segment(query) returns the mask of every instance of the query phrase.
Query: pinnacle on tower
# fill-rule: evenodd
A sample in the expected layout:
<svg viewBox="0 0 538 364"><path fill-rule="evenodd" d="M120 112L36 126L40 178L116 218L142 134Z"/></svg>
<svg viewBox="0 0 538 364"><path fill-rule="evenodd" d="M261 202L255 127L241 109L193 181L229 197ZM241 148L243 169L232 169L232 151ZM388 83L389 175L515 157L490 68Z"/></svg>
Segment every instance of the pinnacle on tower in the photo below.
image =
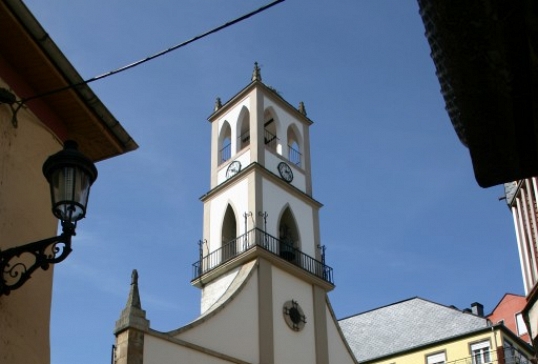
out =
<svg viewBox="0 0 538 364"><path fill-rule="evenodd" d="M222 103L220 97L217 97L215 103L214 107L214 111L215 111L219 110L222 106Z"/></svg>
<svg viewBox="0 0 538 364"><path fill-rule="evenodd" d="M262 81L261 72L261 71L258 65L258 62L255 62L254 64L254 68L252 76L251 81Z"/></svg>
<svg viewBox="0 0 538 364"><path fill-rule="evenodd" d="M145 330L149 328L149 320L147 320L145 310L142 310L138 286L138 273L136 269L133 269L131 276L131 286L126 305L122 312L118 321L116 321L115 334L128 328L136 328L141 330Z"/></svg>
<svg viewBox="0 0 538 364"><path fill-rule="evenodd" d="M307 114L306 109L304 104L305 103L301 101L299 104L298 110L302 115L306 116Z"/></svg>

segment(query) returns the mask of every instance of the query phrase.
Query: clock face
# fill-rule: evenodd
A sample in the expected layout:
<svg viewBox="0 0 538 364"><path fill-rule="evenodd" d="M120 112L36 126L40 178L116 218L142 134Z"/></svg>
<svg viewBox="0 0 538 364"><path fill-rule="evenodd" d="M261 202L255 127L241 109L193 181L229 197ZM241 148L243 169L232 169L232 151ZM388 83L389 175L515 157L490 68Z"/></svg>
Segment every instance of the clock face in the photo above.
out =
<svg viewBox="0 0 538 364"><path fill-rule="evenodd" d="M283 306L283 311L284 319L290 328L295 331L301 331L304 327L306 323L306 317L302 309L299 305L297 301L291 300L286 302Z"/></svg>
<svg viewBox="0 0 538 364"><path fill-rule="evenodd" d="M238 161L233 161L228 167L226 173L226 179L228 179L232 177L238 173L241 169L241 163Z"/></svg>
<svg viewBox="0 0 538 364"><path fill-rule="evenodd" d="M293 179L293 173L290 166L287 164L283 162L280 162L278 166L278 170L280 175L286 182L290 183Z"/></svg>

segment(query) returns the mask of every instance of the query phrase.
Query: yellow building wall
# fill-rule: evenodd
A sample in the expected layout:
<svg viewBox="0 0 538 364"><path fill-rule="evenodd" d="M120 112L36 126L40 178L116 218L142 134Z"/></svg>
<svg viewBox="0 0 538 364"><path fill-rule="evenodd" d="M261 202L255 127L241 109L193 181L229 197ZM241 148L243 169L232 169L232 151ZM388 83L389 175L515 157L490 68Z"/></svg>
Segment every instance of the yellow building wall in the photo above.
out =
<svg viewBox="0 0 538 364"><path fill-rule="evenodd" d="M445 342L441 344L429 346L426 348L397 356L393 356L387 359L383 359L379 361L368 361L368 364L426 364L427 356L445 351L446 359L446 363L459 364L472 364L470 345L475 343L489 340L491 352L491 362L496 363L498 362L497 352L494 348L502 347L502 333L498 330L495 332L492 330L487 332L467 337L450 342Z"/></svg>
<svg viewBox="0 0 538 364"><path fill-rule="evenodd" d="M46 158L61 149L61 144L53 135L31 112L23 107L17 114L18 125L17 129L11 124L12 112L8 105L0 105L0 249L3 250L56 235L58 222L52 215L51 210L48 184L42 174L42 165ZM49 333L52 281L52 266L48 271L38 270L27 283L7 296L0 296L0 363L21 364L46 364L50 363ZM0 78L0 87L10 88Z"/></svg>

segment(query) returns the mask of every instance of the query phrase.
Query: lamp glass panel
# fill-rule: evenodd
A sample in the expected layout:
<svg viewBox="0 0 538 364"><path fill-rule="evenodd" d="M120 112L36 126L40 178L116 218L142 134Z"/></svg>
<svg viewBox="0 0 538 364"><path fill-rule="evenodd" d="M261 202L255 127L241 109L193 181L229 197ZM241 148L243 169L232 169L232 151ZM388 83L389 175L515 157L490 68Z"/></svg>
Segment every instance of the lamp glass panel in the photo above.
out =
<svg viewBox="0 0 538 364"><path fill-rule="evenodd" d="M89 190L91 185L89 176L83 169L73 166L64 166L53 172L51 183L51 190L53 209L54 215L62 221L75 222L83 218L85 215L89 194Z"/></svg>

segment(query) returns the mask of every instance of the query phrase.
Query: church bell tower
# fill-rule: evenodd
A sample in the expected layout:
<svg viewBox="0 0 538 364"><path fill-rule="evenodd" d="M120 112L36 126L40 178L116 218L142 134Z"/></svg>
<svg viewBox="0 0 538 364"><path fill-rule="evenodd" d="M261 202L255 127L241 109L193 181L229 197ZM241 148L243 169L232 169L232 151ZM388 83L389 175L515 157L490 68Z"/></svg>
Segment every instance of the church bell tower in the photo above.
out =
<svg viewBox="0 0 538 364"><path fill-rule="evenodd" d="M307 117L303 102L295 109L279 95L277 91L263 84L259 68L256 62L250 84L223 105L218 98L213 113L208 119L211 123L211 190L201 198L204 205L204 237L200 244L200 260L196 266L198 276L193 281L194 285L203 288L202 312L212 305L214 299L228 288L221 280L229 279L229 273L255 256L249 250L254 249L271 256L271 262L277 265L292 266L302 269L301 274L323 282L322 286L327 290L332 289L332 269L324 264L324 250L320 243L319 210L322 205L312 198L312 188L309 129L313 122Z"/></svg>
<svg viewBox="0 0 538 364"><path fill-rule="evenodd" d="M194 264L192 284L201 289L201 315L188 324L168 332L160 332L150 327L139 300L129 300L118 323L116 333L116 364L228 363L263 364L287 363L300 364L357 364L334 315L327 293L334 288L332 270L325 262L325 253L320 241L319 210L322 205L312 197L312 188L309 129L312 124L301 102L297 109L283 99L277 91L263 83L257 63L250 83L224 104L218 98L209 120L211 124L211 165L210 190L200 198L204 205L203 237L200 242L199 261Z"/></svg>
<svg viewBox="0 0 538 364"><path fill-rule="evenodd" d="M230 300L239 285L248 280L248 276L256 266L256 292L251 299L256 306L256 318L261 362L274 363L292 362L329 363L328 327L336 327L328 302L326 293L334 288L331 268L325 264L325 251L320 241L319 209L323 206L312 197L312 187L309 128L313 123L307 116L303 102L296 109L280 96L277 91L263 83L259 68L256 62L250 84L224 104L217 98L214 110L208 119L211 124L211 174L210 191L200 198L204 205L203 239L200 243L200 260L195 266L195 277L191 284L202 289L201 314L206 315ZM286 350L277 350L293 343L304 346L305 361L294 359Z"/></svg>

